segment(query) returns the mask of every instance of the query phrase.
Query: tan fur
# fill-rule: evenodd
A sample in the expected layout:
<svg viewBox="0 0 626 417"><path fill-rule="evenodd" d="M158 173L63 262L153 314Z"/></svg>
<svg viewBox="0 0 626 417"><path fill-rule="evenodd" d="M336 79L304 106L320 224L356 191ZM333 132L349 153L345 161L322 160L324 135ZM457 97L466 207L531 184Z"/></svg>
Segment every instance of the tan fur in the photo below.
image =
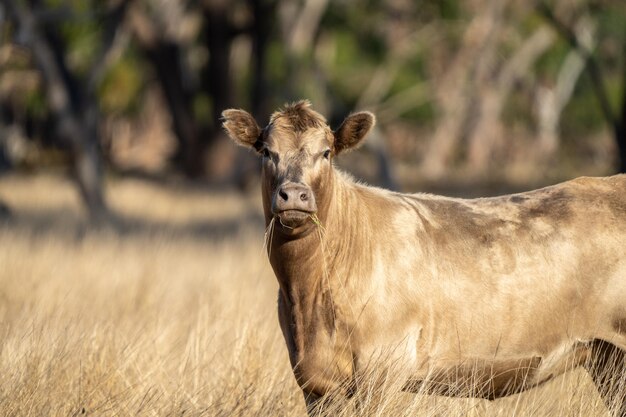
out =
<svg viewBox="0 0 626 417"><path fill-rule="evenodd" d="M268 226L275 216L268 207L277 183L291 170L298 170L302 181L313 188L323 231L311 220L292 230L276 224L268 253L279 284L279 318L296 378L309 401L340 389L349 394L365 369L388 366L390 359L407 371L405 390L423 389L442 395L467 395L494 399L533 387L589 360L593 342L603 340L624 351L626 347L626 174L607 178L582 178L534 191L501 197L468 200L423 194L402 194L358 184L316 156L336 140L329 128L312 122L317 112L300 119L309 109L307 104L289 108L273 116L264 144L276 154L276 159L263 162L263 196ZM468 392L468 381L475 385Z"/></svg>

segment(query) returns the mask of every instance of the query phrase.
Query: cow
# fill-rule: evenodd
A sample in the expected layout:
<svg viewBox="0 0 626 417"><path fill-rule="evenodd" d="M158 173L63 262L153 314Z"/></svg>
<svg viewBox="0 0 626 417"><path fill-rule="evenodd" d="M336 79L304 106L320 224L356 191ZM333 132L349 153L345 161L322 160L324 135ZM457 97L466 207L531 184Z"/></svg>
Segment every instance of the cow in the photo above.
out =
<svg viewBox="0 0 626 417"><path fill-rule="evenodd" d="M404 379L403 390L441 395L495 399L525 391L580 365L587 369L605 402L613 405L615 416L626 417L626 390L618 387L626 378L626 174L602 178L584 177L533 191L488 198L464 199L425 194L405 194L361 184L334 167L333 158L359 145L376 122L372 112L351 113L334 132L308 101L299 101L275 111L264 129L245 110L233 109L223 111L223 125L228 135L238 144L255 150L262 158L262 202L269 235L267 253L278 283L278 314L295 379L302 390L308 411L313 412L334 392L350 396L359 390L359 374L391 361L404 371L393 375Z"/></svg>

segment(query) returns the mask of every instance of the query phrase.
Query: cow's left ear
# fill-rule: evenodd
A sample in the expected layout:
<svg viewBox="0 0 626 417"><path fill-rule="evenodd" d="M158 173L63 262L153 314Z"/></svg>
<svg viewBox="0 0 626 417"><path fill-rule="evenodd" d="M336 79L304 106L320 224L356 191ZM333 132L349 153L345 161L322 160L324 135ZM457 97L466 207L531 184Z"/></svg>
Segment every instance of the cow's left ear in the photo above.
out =
<svg viewBox="0 0 626 417"><path fill-rule="evenodd" d="M229 109L222 112L223 126L232 140L240 145L248 147L255 148L262 131L252 116L247 112L243 110L233 109Z"/></svg>
<svg viewBox="0 0 626 417"><path fill-rule="evenodd" d="M338 154L343 151L354 147L360 143L375 124L375 116L370 112L364 111L349 115L342 123L340 127L334 132L334 146L335 154Z"/></svg>

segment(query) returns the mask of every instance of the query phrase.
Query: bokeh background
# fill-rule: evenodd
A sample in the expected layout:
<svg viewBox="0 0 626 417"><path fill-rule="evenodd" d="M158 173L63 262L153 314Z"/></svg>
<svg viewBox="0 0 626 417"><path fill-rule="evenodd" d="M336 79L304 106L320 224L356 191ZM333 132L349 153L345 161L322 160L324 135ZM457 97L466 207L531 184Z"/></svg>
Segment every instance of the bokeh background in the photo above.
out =
<svg viewBox="0 0 626 417"><path fill-rule="evenodd" d="M4 172L43 172L61 169L74 177L88 210L94 214L107 208L105 177L131 175L157 179L174 176L204 180L207 184L248 188L259 170L253 158L227 143L220 125L220 112L233 106L248 109L263 126L273 110L287 102L307 97L335 128L350 111L368 109L378 116L378 126L366 147L342 163L358 176L377 184L407 191L460 182L464 188L486 183L518 185L552 182L578 175L602 175L626 170L625 93L626 6L620 0L446 0L442 1L304 0L23 0L2 0L0 12L0 169Z"/></svg>
<svg viewBox="0 0 626 417"><path fill-rule="evenodd" d="M263 221L258 186L259 162L251 152L238 148L224 136L219 114L230 106L249 110L263 127L272 112L287 102L308 98L335 128L350 111L372 110L379 122L363 147L338 159L337 164L369 183L407 192L423 191L470 197L521 191L583 175L606 175L626 171L626 1L617 0L0 0L0 376L0 415L300 415L305 411L291 372L276 317L276 283L263 250ZM606 409L583 373L559 379L535 392L494 403L394 394L372 408L375 415L606 415ZM352 415L349 408L329 415Z"/></svg>

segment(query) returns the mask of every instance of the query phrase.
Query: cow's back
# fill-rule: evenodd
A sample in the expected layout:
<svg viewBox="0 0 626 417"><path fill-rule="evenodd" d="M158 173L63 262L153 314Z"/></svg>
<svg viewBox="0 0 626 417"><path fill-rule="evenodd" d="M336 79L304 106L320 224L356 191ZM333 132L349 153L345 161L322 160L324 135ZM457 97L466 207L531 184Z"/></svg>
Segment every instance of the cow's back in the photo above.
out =
<svg viewBox="0 0 626 417"><path fill-rule="evenodd" d="M426 252L437 255L426 261L436 273L426 279L432 279L433 293L456 304L457 320L471 328L470 321L482 316L484 329L496 333L507 332L511 347L515 348L515 341L536 340L550 346L566 328L588 337L587 330L604 335L614 329L598 329L597 324L605 316L626 303L626 174L607 178L582 178L531 192L493 198L470 200L421 200L431 211L431 227L422 243L431 249ZM459 291L451 296L450 289L456 287ZM446 288L445 292L437 292L436 288ZM441 282L453 284L442 287Z"/></svg>

